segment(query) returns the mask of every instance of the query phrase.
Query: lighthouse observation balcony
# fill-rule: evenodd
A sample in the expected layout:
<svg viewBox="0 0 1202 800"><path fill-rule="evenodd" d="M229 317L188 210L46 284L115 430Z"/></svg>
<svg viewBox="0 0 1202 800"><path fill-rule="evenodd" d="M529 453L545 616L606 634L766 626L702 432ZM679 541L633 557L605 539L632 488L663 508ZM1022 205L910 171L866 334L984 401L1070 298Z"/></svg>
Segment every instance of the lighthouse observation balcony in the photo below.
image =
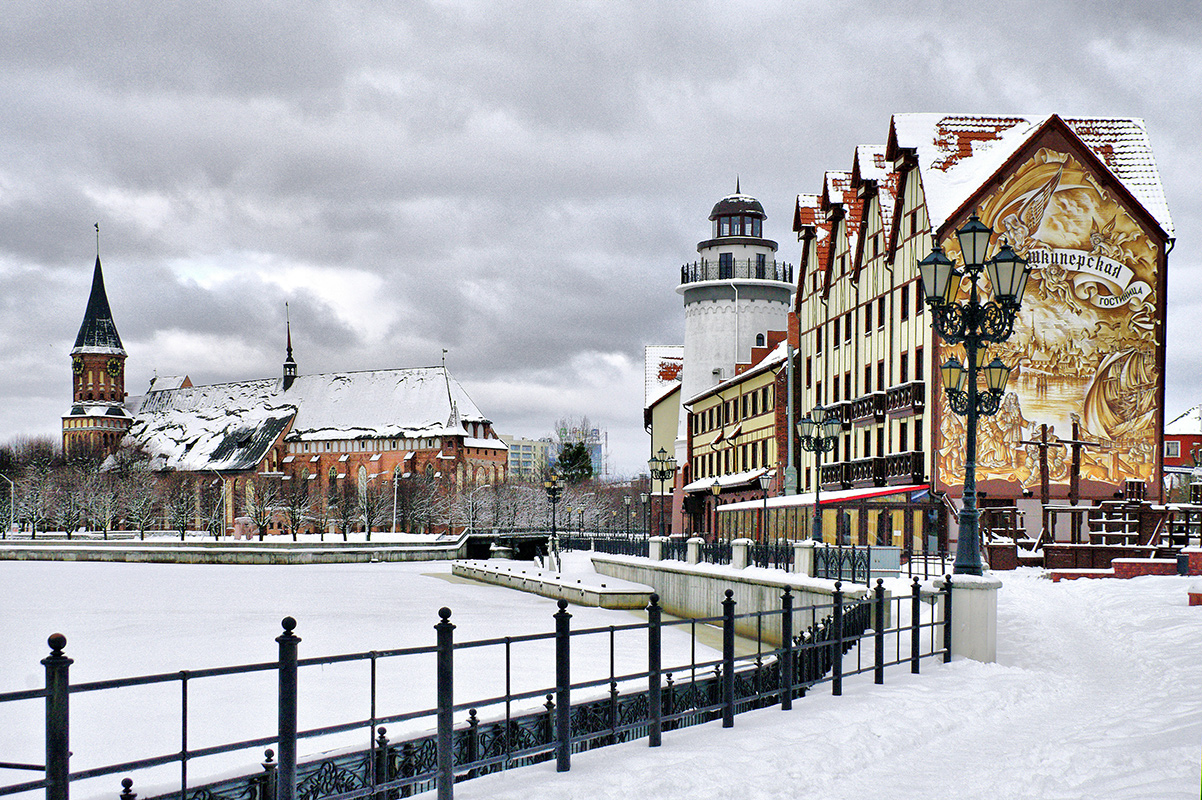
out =
<svg viewBox="0 0 1202 800"><path fill-rule="evenodd" d="M681 285L709 281L748 280L765 280L793 284L794 266L785 262L754 259L741 260L732 259L720 261L711 261L705 260L683 265L681 269Z"/></svg>

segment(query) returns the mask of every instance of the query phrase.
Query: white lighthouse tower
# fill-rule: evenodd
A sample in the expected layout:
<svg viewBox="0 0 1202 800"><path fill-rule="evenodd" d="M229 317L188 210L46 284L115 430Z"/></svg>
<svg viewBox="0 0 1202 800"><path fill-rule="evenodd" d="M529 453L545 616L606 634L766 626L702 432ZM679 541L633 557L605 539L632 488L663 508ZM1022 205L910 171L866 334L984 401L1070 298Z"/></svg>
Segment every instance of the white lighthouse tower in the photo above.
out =
<svg viewBox="0 0 1202 800"><path fill-rule="evenodd" d="M683 298L685 310L684 356L680 397L682 404L718 383L734 376L736 365L750 363L754 346L765 346L767 332L786 330L794 285L791 266L775 259L778 243L763 237L762 228L766 216L760 201L741 193L737 182L736 193L717 201L710 215L712 237L697 243L699 260L681 267L681 281L677 291ZM675 448L678 465L687 464L687 411L681 407Z"/></svg>

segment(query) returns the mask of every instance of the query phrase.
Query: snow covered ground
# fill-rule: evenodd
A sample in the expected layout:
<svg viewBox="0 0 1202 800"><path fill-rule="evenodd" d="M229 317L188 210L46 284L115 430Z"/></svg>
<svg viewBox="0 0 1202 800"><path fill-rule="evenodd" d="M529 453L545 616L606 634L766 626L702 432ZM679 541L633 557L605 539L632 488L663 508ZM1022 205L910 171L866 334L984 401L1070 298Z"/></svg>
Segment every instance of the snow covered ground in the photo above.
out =
<svg viewBox="0 0 1202 800"><path fill-rule="evenodd" d="M458 798L728 798L960 797L979 798L1198 798L1202 733L1202 607L1187 607L1186 589L1194 579L1167 577L1051 583L1032 570L1001 574L998 664L924 662L920 677L894 667L881 687L862 676L845 681L843 698L830 697L828 685L783 712L776 707L738 716L733 730L713 724L667 733L662 748L649 749L643 741L574 756L572 772L561 775L548 763L458 784ZM431 643L438 606L451 606L458 640L550 630L553 600L456 581L445 564L402 564L220 567L90 563L4 562L0 564L0 692L41 685L46 636L54 630L66 633L74 681L274 659L280 617L296 616L302 656ZM178 746L178 688L150 696L88 701L88 695L72 696L73 768L80 768L115 754L119 757L171 751ZM274 727L273 675L207 693L192 688L193 747L235 735L264 735ZM302 705L301 727L364 712L363 670L330 666L321 670L331 688ZM39 703L17 712L0 708L0 761L41 762ZM383 682L388 703L402 707L427 693L429 675L400 666ZM573 628L633 621L629 613L572 607ZM457 697L491 690L482 664L457 670ZM608 645L573 649L574 670L588 660L599 674L608 672ZM639 669L645 656L639 647L618 645L618 672ZM548 682L550 668L532 654L525 680L532 686ZM676 630L664 659L687 660L689 638ZM97 791L72 790L75 797L95 796L119 785L108 779ZM5 782L30 776L3 771Z"/></svg>

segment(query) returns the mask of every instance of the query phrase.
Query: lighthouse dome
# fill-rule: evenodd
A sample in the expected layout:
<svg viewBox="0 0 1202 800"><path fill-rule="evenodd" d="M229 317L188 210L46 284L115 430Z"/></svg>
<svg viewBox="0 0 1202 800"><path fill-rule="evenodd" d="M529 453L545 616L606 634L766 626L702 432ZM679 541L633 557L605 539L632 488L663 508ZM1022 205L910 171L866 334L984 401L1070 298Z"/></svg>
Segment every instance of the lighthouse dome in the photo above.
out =
<svg viewBox="0 0 1202 800"><path fill-rule="evenodd" d="M737 192L720 200L714 206L709 219L716 220L720 217L725 216L744 215L756 217L761 220L765 219L766 215L760 202L754 198Z"/></svg>

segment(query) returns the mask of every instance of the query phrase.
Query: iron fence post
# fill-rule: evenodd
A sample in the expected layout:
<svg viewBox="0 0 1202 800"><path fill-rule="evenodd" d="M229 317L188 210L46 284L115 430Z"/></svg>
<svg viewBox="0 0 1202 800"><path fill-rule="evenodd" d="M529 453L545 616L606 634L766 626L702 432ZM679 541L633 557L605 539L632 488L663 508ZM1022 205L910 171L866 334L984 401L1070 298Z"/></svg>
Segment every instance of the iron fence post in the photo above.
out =
<svg viewBox="0 0 1202 800"><path fill-rule="evenodd" d="M570 724L570 624L571 614L567 611L568 601L560 598L557 603L559 610L555 613L556 671L556 768L558 772L566 772L570 770L571 737Z"/></svg>
<svg viewBox="0 0 1202 800"><path fill-rule="evenodd" d="M47 640L52 652L40 662L45 666L46 703L45 707L46 795L47 800L69 800L69 667L74 661L63 653L67 640L62 633L54 633Z"/></svg>
<svg viewBox="0 0 1202 800"><path fill-rule="evenodd" d="M119 795L119 800L136 800L137 796L137 793L132 791L133 780L127 777L122 779L121 783L122 787L122 791Z"/></svg>
<svg viewBox="0 0 1202 800"><path fill-rule="evenodd" d="M920 674L920 627L921 605L921 593L919 579L915 576L912 583L911 612L912 621L911 628L911 674Z"/></svg>
<svg viewBox="0 0 1202 800"><path fill-rule="evenodd" d="M951 661L952 644L952 575L948 573L945 577L944 632L944 655L943 660L946 663Z"/></svg>
<svg viewBox="0 0 1202 800"><path fill-rule="evenodd" d="M725 589L725 598L722 602L723 610L723 654L722 687L723 708L722 715L724 728L734 727L734 616L735 602L733 598L733 590Z"/></svg>
<svg viewBox="0 0 1202 800"><path fill-rule="evenodd" d="M884 684L884 658L885 598L885 591L882 578L878 578L875 590L874 607L875 605L874 638L875 647L874 684Z"/></svg>
<svg viewBox="0 0 1202 800"><path fill-rule="evenodd" d="M790 587L786 586L782 595L781 646L782 650L780 675L781 685L781 710L791 710L792 706L794 678L793 653L793 598Z"/></svg>
<svg viewBox="0 0 1202 800"><path fill-rule="evenodd" d="M386 783L391 779L388 773L388 748L389 742L386 736L386 729L382 726L377 729L378 734L374 744L374 754L372 780L374 787ZM393 794L389 792L377 792L374 796L375 800L385 800Z"/></svg>
<svg viewBox="0 0 1202 800"><path fill-rule="evenodd" d="M297 655L300 638L293 634L297 621L288 615L281 622L284 632L275 639L279 645L278 680L278 737L277 800L295 800L296 791L297 727Z"/></svg>
<svg viewBox="0 0 1202 800"><path fill-rule="evenodd" d="M274 751L269 748L265 750L265 759L262 765L264 771L259 777L259 790L256 795L256 800L276 800L276 772L277 764L273 761Z"/></svg>
<svg viewBox="0 0 1202 800"><path fill-rule="evenodd" d="M436 631L437 716L436 755L437 762L436 783L438 800L453 800L453 631L456 626L449 621L452 612L448 607L441 607L438 612L440 620L434 627Z"/></svg>
<svg viewBox="0 0 1202 800"><path fill-rule="evenodd" d="M661 638L662 610L657 592L650 595L650 602L647 608L648 618L648 681L649 747L657 747L661 745L662 735L661 668Z"/></svg>
<svg viewBox="0 0 1202 800"><path fill-rule="evenodd" d="M479 721L477 710L473 708L469 710L467 749L467 760L469 764L473 764L480 759L479 742ZM478 772L474 767L468 772L469 777L475 777Z"/></svg>
<svg viewBox="0 0 1202 800"><path fill-rule="evenodd" d="M840 581L836 581L833 596L833 611L832 618L833 634L830 644L832 680L832 694L838 696L842 694L842 688L843 624L843 594Z"/></svg>

